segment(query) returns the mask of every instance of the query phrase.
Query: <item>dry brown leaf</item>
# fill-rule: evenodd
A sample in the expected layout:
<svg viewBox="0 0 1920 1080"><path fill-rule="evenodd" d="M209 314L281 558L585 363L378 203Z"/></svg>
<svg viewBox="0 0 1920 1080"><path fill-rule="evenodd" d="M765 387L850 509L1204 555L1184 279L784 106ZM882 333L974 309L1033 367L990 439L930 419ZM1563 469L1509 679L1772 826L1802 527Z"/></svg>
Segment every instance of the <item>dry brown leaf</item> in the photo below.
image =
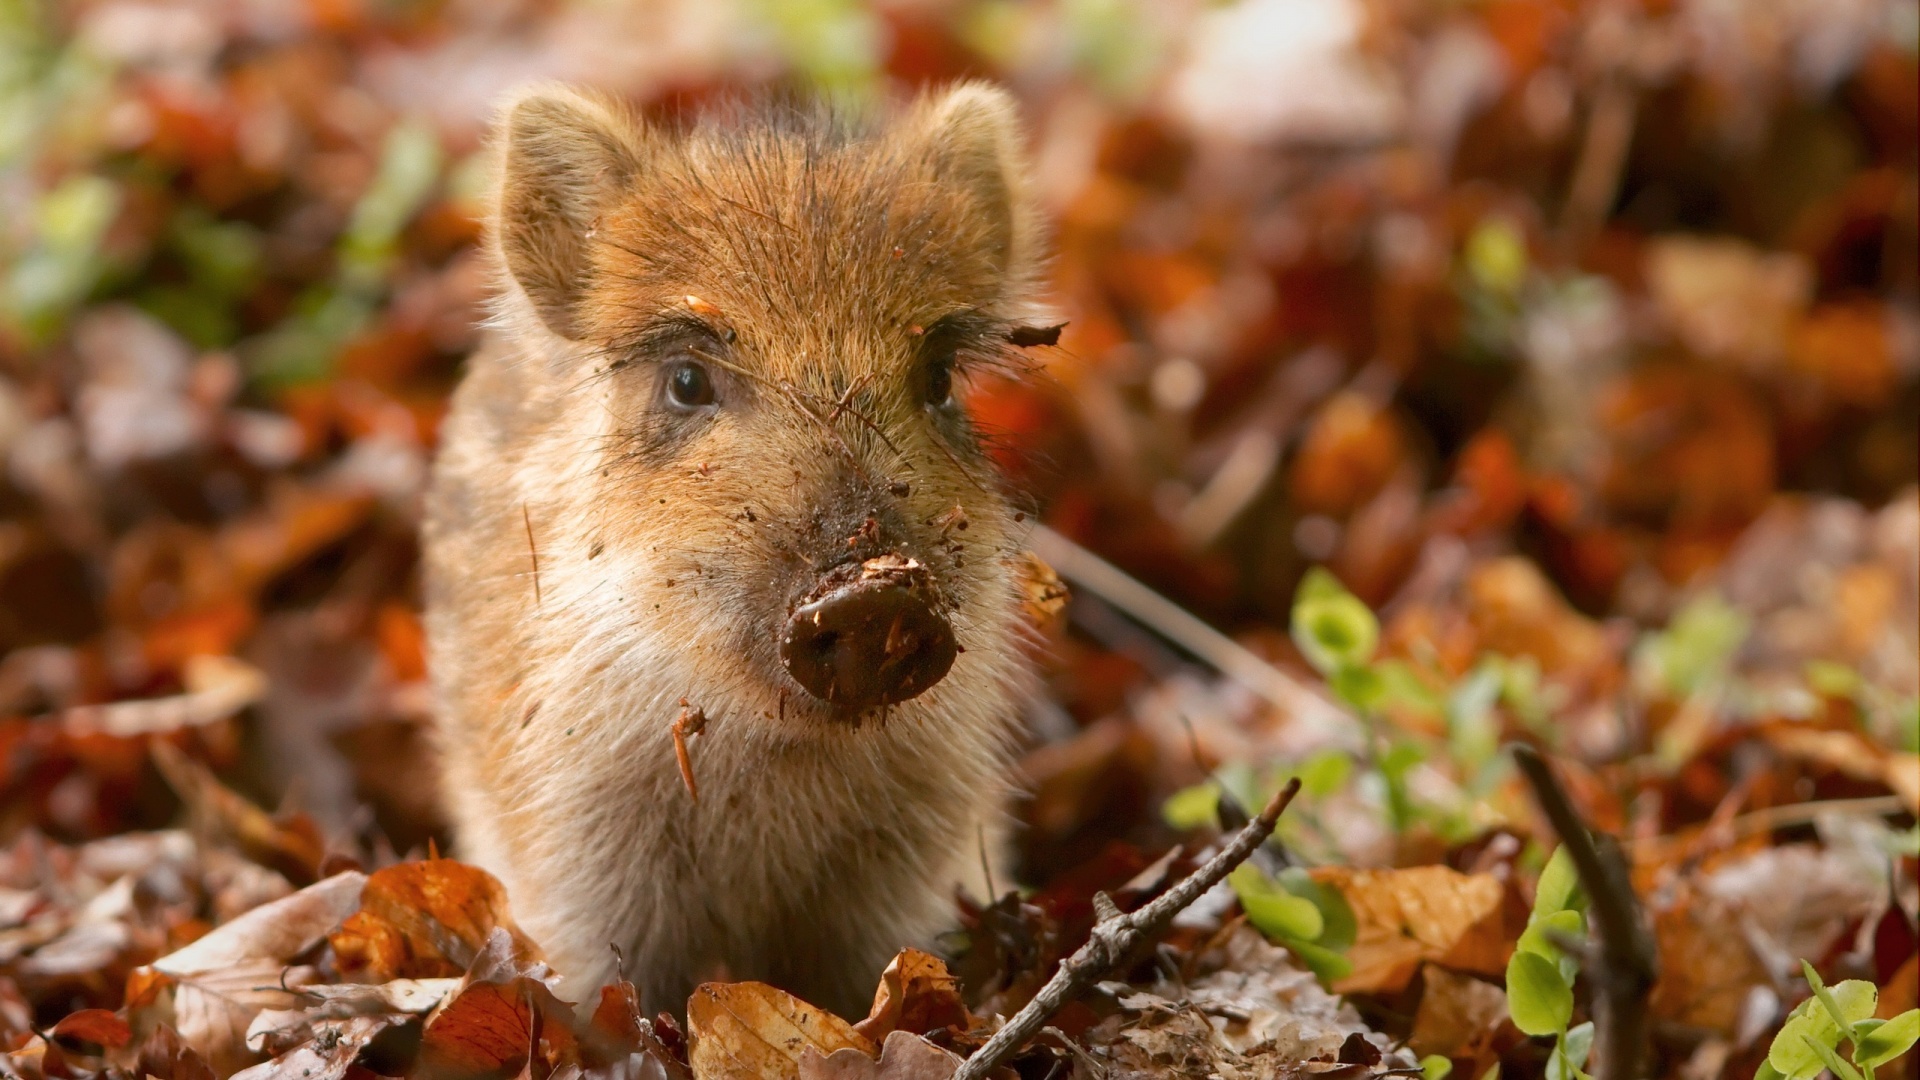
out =
<svg viewBox="0 0 1920 1080"><path fill-rule="evenodd" d="M329 937L342 973L377 983L397 978L430 978L460 975L472 963L495 928L505 929L512 939L515 959L524 965L538 961L539 950L511 921L505 890L496 879L481 869L452 860L435 859L387 867L368 878L359 910Z"/></svg>
<svg viewBox="0 0 1920 1080"><path fill-rule="evenodd" d="M1831 769L1854 779L1882 783L1902 799L1911 812L1920 813L1920 755L1893 752L1855 731L1839 728L1823 728L1794 722L1776 722L1763 725L1756 730L1763 739L1781 753Z"/></svg>
<svg viewBox="0 0 1920 1080"><path fill-rule="evenodd" d="M1428 964L1422 969L1423 991L1408 1041L1409 1047L1422 1056L1436 1054L1452 1057L1468 1054L1488 1041L1491 1035L1507 1017L1508 1006L1505 991L1480 979Z"/></svg>
<svg viewBox="0 0 1920 1080"><path fill-rule="evenodd" d="M315 1027L315 1038L276 1058L233 1074L230 1080L339 1080L346 1075L361 1050L377 1035L401 1017L367 1015L326 1022Z"/></svg>
<svg viewBox="0 0 1920 1080"><path fill-rule="evenodd" d="M706 983L696 988L688 1003L689 1058L696 1080L797 1080L802 1055L809 1048L825 1056L849 1047L871 1058L878 1052L874 1044L842 1019L765 983Z"/></svg>
<svg viewBox="0 0 1920 1080"><path fill-rule="evenodd" d="M162 698L125 701L71 708L62 715L62 723L68 734L79 736L102 734L123 738L174 731L180 728L203 725L228 718L258 700L266 690L266 676L256 668L234 657L198 655L188 658L182 673L187 692Z"/></svg>
<svg viewBox="0 0 1920 1080"><path fill-rule="evenodd" d="M353 911L369 878L358 871L347 871L328 878L284 898L262 906L206 934L190 944L154 962L152 968L176 979L224 969L247 961L265 959L285 963L311 947Z"/></svg>
<svg viewBox="0 0 1920 1080"><path fill-rule="evenodd" d="M1650 1010L1664 1021L1707 1029L1729 1038L1736 1036L1752 987L1768 984L1771 976L1742 928L1739 911L1732 904L1698 893L1690 884L1683 884L1672 901L1654 911L1653 919L1658 955L1668 958L1651 993Z"/></svg>
<svg viewBox="0 0 1920 1080"><path fill-rule="evenodd" d="M150 968L172 981L160 994L170 997L173 1022L183 1040L223 1076L253 1061L244 1036L254 1016L264 1009L290 1007L297 999L289 989L312 980L312 969L288 967L293 959L314 946L353 909L367 878L351 870L257 908L155 962Z"/></svg>
<svg viewBox="0 0 1920 1080"><path fill-rule="evenodd" d="M461 979L401 980L380 984L310 984L301 987L302 1007L289 1010L264 1010L254 1017L246 1033L246 1044L253 1052L276 1054L314 1037L320 1026L363 1016L388 1016L397 1020L431 1011L461 986Z"/></svg>
<svg viewBox="0 0 1920 1080"><path fill-rule="evenodd" d="M897 954L884 971L868 1017L854 1025L854 1029L869 1040L880 1041L896 1030L923 1034L951 1026L965 1032L974 1020L960 997L958 982L940 959L920 950L906 949Z"/></svg>
<svg viewBox="0 0 1920 1080"><path fill-rule="evenodd" d="M154 764L205 833L229 835L246 855L283 873L297 883L312 883L327 855L324 842L310 819L298 815L283 823L223 783L208 768L168 742L156 741L151 748Z"/></svg>
<svg viewBox="0 0 1920 1080"><path fill-rule="evenodd" d="M949 1080L962 1061L959 1056L907 1031L895 1029L885 1037L878 1060L857 1048L847 1047L825 1055L810 1046L801 1053L798 1074L800 1080Z"/></svg>
<svg viewBox="0 0 1920 1080"><path fill-rule="evenodd" d="M509 1077L528 1069L536 1076L545 1076L562 1066L579 1064L579 1046L572 1030L572 1012L539 980L520 976L504 982L470 982L428 1019L421 1046L418 1073L436 1077Z"/></svg>
<svg viewBox="0 0 1920 1080"><path fill-rule="evenodd" d="M1329 866L1313 871L1315 880L1339 888L1354 912L1357 925L1356 941L1347 954L1354 970L1333 985L1336 992L1396 992L1407 985L1422 962L1431 961L1462 971L1491 975L1502 974L1518 930L1509 934L1504 913L1506 885L1491 874L1464 875L1447 867L1434 865L1391 870L1359 870Z"/></svg>
<svg viewBox="0 0 1920 1080"><path fill-rule="evenodd" d="M52 1029L52 1034L92 1042L108 1048L115 1048L126 1045L132 1038L131 1029L125 1019L106 1009L84 1009L70 1014L58 1022Z"/></svg>

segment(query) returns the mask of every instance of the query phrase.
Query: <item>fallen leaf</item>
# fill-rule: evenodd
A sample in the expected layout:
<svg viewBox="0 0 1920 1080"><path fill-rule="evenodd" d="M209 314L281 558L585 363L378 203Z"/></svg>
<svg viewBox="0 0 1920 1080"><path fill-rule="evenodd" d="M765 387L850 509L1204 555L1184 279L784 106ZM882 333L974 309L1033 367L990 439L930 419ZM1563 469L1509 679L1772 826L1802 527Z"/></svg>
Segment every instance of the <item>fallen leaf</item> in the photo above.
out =
<svg viewBox="0 0 1920 1080"><path fill-rule="evenodd" d="M1354 970L1334 984L1336 992L1397 992L1408 984L1422 962L1431 961L1461 971L1490 975L1502 975L1516 933L1508 934L1504 916L1505 884L1491 874L1468 875L1437 865L1391 870L1358 870L1336 867L1315 868L1313 879L1339 889L1353 910L1357 928L1355 943L1346 954Z"/></svg>
<svg viewBox="0 0 1920 1080"><path fill-rule="evenodd" d="M230 1080L339 1080L346 1075L360 1052L373 1038L392 1024L395 1018L382 1016L357 1016L320 1025L315 1030L315 1037L292 1050L273 1059L233 1074Z"/></svg>
<svg viewBox="0 0 1920 1080"><path fill-rule="evenodd" d="M878 1060L858 1048L846 1047L825 1055L810 1045L802 1050L798 1070L799 1080L948 1080L963 1061L958 1055L934 1045L918 1035L902 1030L894 1030L886 1035Z"/></svg>
<svg viewBox="0 0 1920 1080"><path fill-rule="evenodd" d="M296 883L312 883L326 857L325 844L312 820L298 815L283 823L219 781L208 768L168 742L156 741L151 748L154 764L205 833L229 835L247 856L278 869Z"/></svg>
<svg viewBox="0 0 1920 1080"><path fill-rule="evenodd" d="M1650 998L1650 1010L1664 1021L1706 1029L1729 1038L1736 1036L1753 987L1769 983L1768 967L1756 956L1734 905L1699 892L1683 881L1652 914L1658 956L1686 959L1663 964Z"/></svg>
<svg viewBox="0 0 1920 1080"><path fill-rule="evenodd" d="M508 931L516 960L526 963L538 962L539 949L512 924L504 887L484 870L446 858L390 866L368 877L359 909L330 938L341 972L373 983L398 978L448 977L466 972L496 927Z"/></svg>
<svg viewBox="0 0 1920 1080"><path fill-rule="evenodd" d="M920 950L906 949L897 954L883 973L868 1017L854 1025L854 1030L869 1040L879 1041L895 1030L924 1034L949 1027L964 1031L972 1026L973 1019L960 996L958 982L940 959Z"/></svg>
<svg viewBox="0 0 1920 1080"><path fill-rule="evenodd" d="M1407 1044L1419 1055L1465 1056L1488 1042L1494 1032L1507 1018L1508 1007L1506 995L1499 987L1468 975L1459 974L1434 965L1422 968L1423 991Z"/></svg>
<svg viewBox="0 0 1920 1080"><path fill-rule="evenodd" d="M113 1012L103 1009L82 1009L61 1019L52 1029L52 1034L58 1037L69 1037L111 1048L123 1047L131 1040L132 1032L126 1020Z"/></svg>
<svg viewBox="0 0 1920 1080"><path fill-rule="evenodd" d="M229 1074L254 1060L244 1037L255 1015L266 1008L287 1008L297 1000L292 989L313 979L312 969L290 967L292 960L318 943L351 910L367 880L364 874L350 871L326 879L296 893L257 908L212 931L187 946L153 962L151 970L167 977L173 984L160 993L171 998L173 1021L181 1039L221 1074Z"/></svg>
<svg viewBox="0 0 1920 1080"><path fill-rule="evenodd" d="M314 945L352 912L370 878L357 871L346 871L316 883L290 896L262 906L206 934L185 947L154 961L152 968L177 979L214 971L251 960L268 959L286 962Z"/></svg>
<svg viewBox="0 0 1920 1080"><path fill-rule="evenodd" d="M689 1058L696 1080L793 1080L799 1076L800 1059L809 1048L825 1056L844 1048L852 1048L871 1058L878 1051L873 1043L840 1018L765 983L706 983L696 988L688 1003Z"/></svg>
<svg viewBox="0 0 1920 1080"><path fill-rule="evenodd" d="M483 981L467 983L428 1019L420 1050L418 1072L423 1075L446 1078L510 1077L526 1069L534 1069L534 1075L546 1076L558 1067L579 1063L579 1046L572 1030L572 1012L538 979L520 977L504 982Z"/></svg>
<svg viewBox="0 0 1920 1080"><path fill-rule="evenodd" d="M224 720L257 701L265 693L266 678L259 670L233 657L199 655L188 658L183 675L188 692L163 698L126 701L68 709L60 718L67 733L77 736L102 734L122 738L169 732Z"/></svg>

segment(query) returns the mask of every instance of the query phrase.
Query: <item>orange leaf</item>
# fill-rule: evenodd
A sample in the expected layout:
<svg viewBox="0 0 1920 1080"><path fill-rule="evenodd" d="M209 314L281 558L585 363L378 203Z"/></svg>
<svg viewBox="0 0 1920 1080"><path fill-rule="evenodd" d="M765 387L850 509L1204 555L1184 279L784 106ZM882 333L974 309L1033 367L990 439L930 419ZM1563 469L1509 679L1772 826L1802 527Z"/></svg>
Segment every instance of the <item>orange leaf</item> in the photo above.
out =
<svg viewBox="0 0 1920 1080"><path fill-rule="evenodd" d="M1502 974L1518 930L1510 934L1505 924L1506 885L1491 874L1463 874L1444 866L1433 865L1394 870L1358 870L1336 867L1318 868L1312 873L1315 880L1340 889L1354 913L1357 926L1356 942L1346 954L1354 969L1332 987L1337 992L1397 992L1405 987L1423 962L1431 961L1456 970L1491 975Z"/></svg>
<svg viewBox="0 0 1920 1080"><path fill-rule="evenodd" d="M432 1016L423 1034L418 1071L421 1075L471 1077L512 1075L526 1069L534 1076L548 1075L558 1068L579 1063L579 1045L571 1029L572 1011L538 980L522 977L505 982L477 982L464 987Z"/></svg>
<svg viewBox="0 0 1920 1080"><path fill-rule="evenodd" d="M893 959L883 973L869 1016L855 1025L854 1030L871 1041L880 1042L891 1032L897 1030L923 1034L949 1027L965 1031L972 1025L972 1017L959 994L958 982L939 958L915 949L904 949Z"/></svg>
<svg viewBox="0 0 1920 1080"><path fill-rule="evenodd" d="M438 859L390 866L368 877L359 911L330 936L340 970L371 981L405 978L447 977L461 974L478 954L492 929L503 928L513 937L515 958L528 962L538 959L538 950L511 921L504 886L481 869L452 860Z"/></svg>
<svg viewBox="0 0 1920 1080"><path fill-rule="evenodd" d="M52 1029L54 1036L69 1037L111 1048L124 1047L131 1039L131 1028L125 1020L111 1011L96 1008L77 1011L60 1020Z"/></svg>
<svg viewBox="0 0 1920 1080"><path fill-rule="evenodd" d="M809 1047L826 1056L842 1048L855 1048L871 1057L878 1052L874 1044L842 1019L764 983L738 983L709 983L698 986L688 1002L689 1059L696 1076L746 1080L796 1080L802 1055Z"/></svg>

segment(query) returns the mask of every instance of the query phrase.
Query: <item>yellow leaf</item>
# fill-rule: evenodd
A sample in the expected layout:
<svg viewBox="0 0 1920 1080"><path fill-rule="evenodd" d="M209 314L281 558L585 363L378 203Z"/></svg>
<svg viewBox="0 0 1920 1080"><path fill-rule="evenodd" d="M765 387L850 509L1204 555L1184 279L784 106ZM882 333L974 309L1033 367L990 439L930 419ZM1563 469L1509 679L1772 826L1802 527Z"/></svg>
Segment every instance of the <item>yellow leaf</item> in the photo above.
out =
<svg viewBox="0 0 1920 1080"><path fill-rule="evenodd" d="M696 989L688 1002L689 1058L696 1080L797 1080L802 1054L810 1047L824 1056L848 1047L874 1057L878 1048L842 1019L765 983L704 983Z"/></svg>

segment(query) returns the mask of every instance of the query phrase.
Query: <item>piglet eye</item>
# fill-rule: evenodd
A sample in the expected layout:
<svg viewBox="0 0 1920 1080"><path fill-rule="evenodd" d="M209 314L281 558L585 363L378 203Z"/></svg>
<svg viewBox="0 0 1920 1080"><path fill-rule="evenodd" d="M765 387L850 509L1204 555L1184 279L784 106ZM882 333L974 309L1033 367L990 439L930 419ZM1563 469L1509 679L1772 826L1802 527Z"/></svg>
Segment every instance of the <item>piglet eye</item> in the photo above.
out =
<svg viewBox="0 0 1920 1080"><path fill-rule="evenodd" d="M681 361L670 366L666 372L666 393L670 403L680 409L696 409L714 404L716 397L712 381L706 369L699 364L689 361Z"/></svg>
<svg viewBox="0 0 1920 1080"><path fill-rule="evenodd" d="M926 379L925 400L928 405L937 408L945 407L952 403L952 380L955 360L951 355L936 355L928 365Z"/></svg>

